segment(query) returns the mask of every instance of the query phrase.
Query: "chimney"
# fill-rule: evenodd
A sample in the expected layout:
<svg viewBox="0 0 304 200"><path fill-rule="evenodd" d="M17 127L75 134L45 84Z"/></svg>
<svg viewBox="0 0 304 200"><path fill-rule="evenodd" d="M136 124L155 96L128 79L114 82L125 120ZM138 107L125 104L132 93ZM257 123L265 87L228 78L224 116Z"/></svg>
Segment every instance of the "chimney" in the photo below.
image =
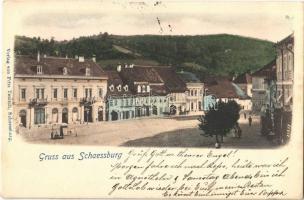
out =
<svg viewBox="0 0 304 200"><path fill-rule="evenodd" d="M39 64L40 60L40 51L38 51L37 57L37 61Z"/></svg>
<svg viewBox="0 0 304 200"><path fill-rule="evenodd" d="M84 62L84 56L79 56L79 62Z"/></svg>
<svg viewBox="0 0 304 200"><path fill-rule="evenodd" d="M96 56L94 55L93 54L92 61L96 63Z"/></svg>

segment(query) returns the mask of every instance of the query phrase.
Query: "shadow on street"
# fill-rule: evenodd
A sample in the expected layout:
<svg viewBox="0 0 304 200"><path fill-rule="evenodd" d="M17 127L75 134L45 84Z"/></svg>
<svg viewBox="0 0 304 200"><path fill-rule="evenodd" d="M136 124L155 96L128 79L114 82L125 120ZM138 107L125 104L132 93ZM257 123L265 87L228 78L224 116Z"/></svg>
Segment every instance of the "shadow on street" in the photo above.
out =
<svg viewBox="0 0 304 200"><path fill-rule="evenodd" d="M165 132L155 135L151 137L146 137L138 139L127 141L119 146L126 146L131 147L129 146L150 147L186 147L203 148L201 147L210 148L214 148L215 141L215 137L207 137L200 135L201 131L196 128L191 128L187 129L184 129L172 131ZM235 148L250 149L254 149L275 148L276 146L274 145L264 137L256 133L256 129L254 129L246 125L242 126L243 133L242 138L235 138L232 133L228 135L224 139L224 143L222 144L222 148Z"/></svg>

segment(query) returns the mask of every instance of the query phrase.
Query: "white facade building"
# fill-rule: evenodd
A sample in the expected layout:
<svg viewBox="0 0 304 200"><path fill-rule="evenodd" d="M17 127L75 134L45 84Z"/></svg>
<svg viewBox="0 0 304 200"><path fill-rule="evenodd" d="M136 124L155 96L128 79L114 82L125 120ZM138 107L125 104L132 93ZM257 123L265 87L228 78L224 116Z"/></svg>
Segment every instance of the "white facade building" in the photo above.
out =
<svg viewBox="0 0 304 200"><path fill-rule="evenodd" d="M182 72L177 73L186 84L187 90L185 97L186 97L186 112L189 114L202 114L203 112L203 101L204 89L204 85L193 73L187 72L182 71Z"/></svg>
<svg viewBox="0 0 304 200"><path fill-rule="evenodd" d="M293 76L294 70L294 35L292 34L287 37L278 43L276 45L277 53L276 66L277 64L276 75L277 79L276 83L277 87L277 102L279 103L278 107L282 107L286 110L292 110L293 98L293 80L294 74Z"/></svg>
<svg viewBox="0 0 304 200"><path fill-rule="evenodd" d="M50 124L96 122L105 120L104 101L107 90L107 77L100 67L96 63L91 60L48 57L34 59L28 56L16 56L16 60L14 82L14 95L13 99L14 109L14 120L17 125L23 126L29 128L36 126L41 126Z"/></svg>
<svg viewBox="0 0 304 200"><path fill-rule="evenodd" d="M267 99L268 93L269 88L267 80L275 80L276 65L275 60L274 60L267 64L263 67L252 74L252 98L253 112L258 113L262 110L262 108L266 106L268 103L266 99Z"/></svg>

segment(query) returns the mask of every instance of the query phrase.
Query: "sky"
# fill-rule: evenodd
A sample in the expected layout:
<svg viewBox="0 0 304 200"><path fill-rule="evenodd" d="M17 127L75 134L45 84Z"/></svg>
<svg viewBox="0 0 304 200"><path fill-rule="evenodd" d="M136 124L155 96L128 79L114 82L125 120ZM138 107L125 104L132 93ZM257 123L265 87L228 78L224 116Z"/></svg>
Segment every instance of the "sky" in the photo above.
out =
<svg viewBox="0 0 304 200"><path fill-rule="evenodd" d="M196 35L219 34L224 33L251 37L269 40L275 42L279 41L288 35L293 31L294 20L298 11L298 3L258 2L221 2L185 1L131 1L121 0L103 1L99 0L83 1L62 1L18 1L14 1L7 3L5 10L13 21L15 34L29 36L39 36L42 38L49 38L53 37L57 40L67 40L83 36L87 36L106 32L117 35L138 35L147 34L170 35Z"/></svg>

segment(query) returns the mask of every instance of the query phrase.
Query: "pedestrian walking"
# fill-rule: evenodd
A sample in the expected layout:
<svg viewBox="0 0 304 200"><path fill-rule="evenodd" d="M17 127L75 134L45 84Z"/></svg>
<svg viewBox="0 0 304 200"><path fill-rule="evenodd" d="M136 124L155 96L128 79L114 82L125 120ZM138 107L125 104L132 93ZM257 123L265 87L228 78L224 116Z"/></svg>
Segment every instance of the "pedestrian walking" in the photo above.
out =
<svg viewBox="0 0 304 200"><path fill-rule="evenodd" d="M236 123L234 127L234 137L239 138L241 138L242 132L242 131L238 123Z"/></svg>
<svg viewBox="0 0 304 200"><path fill-rule="evenodd" d="M247 115L246 117L246 113L244 113L244 119L246 119Z"/></svg>
<svg viewBox="0 0 304 200"><path fill-rule="evenodd" d="M238 125L237 133L237 137L240 138L241 138L242 134L242 131L240 127Z"/></svg>
<svg viewBox="0 0 304 200"><path fill-rule="evenodd" d="M248 119L249 123L249 126L251 126L252 122L252 117L250 115Z"/></svg>

